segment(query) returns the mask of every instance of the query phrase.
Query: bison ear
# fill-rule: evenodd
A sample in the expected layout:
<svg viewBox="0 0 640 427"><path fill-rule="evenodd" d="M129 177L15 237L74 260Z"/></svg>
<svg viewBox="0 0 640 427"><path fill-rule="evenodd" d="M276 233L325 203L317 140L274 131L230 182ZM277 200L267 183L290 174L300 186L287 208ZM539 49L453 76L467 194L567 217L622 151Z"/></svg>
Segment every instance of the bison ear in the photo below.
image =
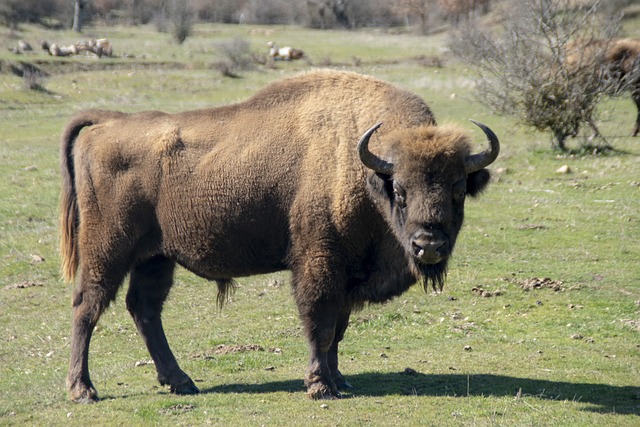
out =
<svg viewBox="0 0 640 427"><path fill-rule="evenodd" d="M374 193L379 193L382 195L389 195L390 188L392 188L392 181L390 176L380 173L374 173L369 175L367 181L370 188Z"/></svg>
<svg viewBox="0 0 640 427"><path fill-rule="evenodd" d="M467 176L467 187L466 191L469 196L474 197L478 196L486 187L490 180L490 174L489 170L485 169L480 170L472 173Z"/></svg>

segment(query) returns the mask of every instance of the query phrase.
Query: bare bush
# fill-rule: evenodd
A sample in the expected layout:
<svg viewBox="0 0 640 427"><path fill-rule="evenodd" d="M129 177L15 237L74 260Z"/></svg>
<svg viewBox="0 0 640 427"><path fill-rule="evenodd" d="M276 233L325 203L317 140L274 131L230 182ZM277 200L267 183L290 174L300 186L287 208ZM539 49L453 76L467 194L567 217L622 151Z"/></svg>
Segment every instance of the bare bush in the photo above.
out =
<svg viewBox="0 0 640 427"><path fill-rule="evenodd" d="M173 38L178 44L182 44L191 33L195 14L189 3L181 0L173 0L170 11L171 31Z"/></svg>
<svg viewBox="0 0 640 427"><path fill-rule="evenodd" d="M64 9L61 0L53 0L45 2L41 0L0 0L0 25L6 26L13 29L17 29L19 24L24 23L43 23L48 18L59 15L58 11Z"/></svg>
<svg viewBox="0 0 640 427"><path fill-rule="evenodd" d="M193 0L198 19L202 21L211 22L234 23L238 23L242 12L240 12L244 7L248 0L218 0L214 1L208 0Z"/></svg>
<svg viewBox="0 0 640 427"><path fill-rule="evenodd" d="M294 10L290 1L284 0L248 0L240 10L243 23L273 25L280 24L285 25L294 23Z"/></svg>
<svg viewBox="0 0 640 427"><path fill-rule="evenodd" d="M306 26L313 28L328 29L341 27L351 29L370 26L375 27L387 27L403 25L407 22L407 10L397 5L398 0L307 0L306 13L300 19L304 21Z"/></svg>
<svg viewBox="0 0 640 427"><path fill-rule="evenodd" d="M26 90L30 90L46 92L45 86L47 79L47 75L39 70L25 69L22 75L22 87Z"/></svg>
<svg viewBox="0 0 640 427"><path fill-rule="evenodd" d="M602 64L612 37L617 33L621 16L607 18L600 12L601 0L588 0L578 5L572 0L513 0L511 9L506 9L501 34L495 34L482 30L473 22L457 30L450 38L449 47L472 65L472 69L477 73L476 86L477 95L482 102L498 113L516 116L524 124L553 134L553 147L565 151L567 138L577 135L581 124L588 123L598 135L595 125L596 106L603 96L612 93L613 79L608 78L608 70Z"/></svg>
<svg viewBox="0 0 640 427"><path fill-rule="evenodd" d="M223 76L236 78L240 76L240 71L249 70L253 68L253 62L252 55L250 51L250 44L246 40L240 38L216 43L216 49L222 58L222 60L216 63L214 66Z"/></svg>
<svg viewBox="0 0 640 427"><path fill-rule="evenodd" d="M406 25L415 25L417 32L425 35L441 24L440 16L441 12L438 4L439 0L395 0L395 10L399 12L404 18Z"/></svg>
<svg viewBox="0 0 640 427"><path fill-rule="evenodd" d="M0 73L7 72L19 77L22 78L22 88L25 90L34 90L46 92L45 84L49 76L47 72L29 62L3 63L0 60Z"/></svg>

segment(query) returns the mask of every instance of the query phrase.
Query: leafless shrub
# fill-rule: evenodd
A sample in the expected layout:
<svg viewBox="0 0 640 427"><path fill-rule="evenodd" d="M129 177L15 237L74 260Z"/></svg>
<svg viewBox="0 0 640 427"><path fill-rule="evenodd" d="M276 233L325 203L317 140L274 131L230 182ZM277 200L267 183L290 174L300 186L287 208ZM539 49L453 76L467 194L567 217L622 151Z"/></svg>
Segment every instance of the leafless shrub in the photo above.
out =
<svg viewBox="0 0 640 427"><path fill-rule="evenodd" d="M608 70L602 66L605 53L613 36L617 33L621 16L605 18L600 12L601 0L589 0L576 5L573 0L513 0L511 9L505 9L501 34L494 34L479 28L473 21L451 34L449 45L451 50L472 65L473 71L477 73L476 84L477 95L483 103L498 113L515 116L524 124L552 134L554 148L566 151L566 141L568 137L577 135L581 124L588 123L593 129L595 134L599 134L595 126L596 104L604 95L612 93L613 79L607 78Z"/></svg>
<svg viewBox="0 0 640 427"><path fill-rule="evenodd" d="M239 8L240 16L243 23L275 25L286 25L295 22L296 2L289 0L249 0L244 3L243 7Z"/></svg>
<svg viewBox="0 0 640 427"><path fill-rule="evenodd" d="M46 92L45 84L47 80L47 75L37 70L25 69L22 75L22 85L23 89L28 90L41 91Z"/></svg>
<svg viewBox="0 0 640 427"><path fill-rule="evenodd" d="M319 61L318 65L322 67L331 67L335 65L334 62L330 56L323 56Z"/></svg>
<svg viewBox="0 0 640 427"><path fill-rule="evenodd" d="M49 76L47 72L28 62L18 62L16 63L8 63L5 68L0 63L0 73L6 71L22 78L22 88L25 90L33 90L47 92L45 84Z"/></svg>
<svg viewBox="0 0 640 427"><path fill-rule="evenodd" d="M427 67L442 68L444 65L442 57L437 55L420 55L414 58L415 62L423 67Z"/></svg>
<svg viewBox="0 0 640 427"><path fill-rule="evenodd" d="M238 72L253 69L253 56L250 51L250 45L248 41L240 38L236 38L231 40L219 42L215 45L216 49L222 58L223 59L213 66L224 76L229 77L237 77L241 76Z"/></svg>
<svg viewBox="0 0 640 427"><path fill-rule="evenodd" d="M156 30L161 33L168 33L169 29L168 19L166 11L164 8L160 8L160 9L154 12L151 20Z"/></svg>
<svg viewBox="0 0 640 427"><path fill-rule="evenodd" d="M219 62L215 64L214 63L214 67L222 76L232 78L237 78L242 77L235 70L232 65L226 62Z"/></svg>
<svg viewBox="0 0 640 427"><path fill-rule="evenodd" d="M191 33L194 19L194 12L189 3L181 0L173 0L170 17L171 23L171 32L174 39L178 44L182 44Z"/></svg>

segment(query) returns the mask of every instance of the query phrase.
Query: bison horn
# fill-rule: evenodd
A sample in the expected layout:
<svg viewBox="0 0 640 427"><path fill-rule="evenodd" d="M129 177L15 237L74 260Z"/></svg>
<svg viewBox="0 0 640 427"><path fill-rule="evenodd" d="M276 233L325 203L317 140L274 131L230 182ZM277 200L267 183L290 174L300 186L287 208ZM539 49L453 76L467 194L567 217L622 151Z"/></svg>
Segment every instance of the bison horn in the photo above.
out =
<svg viewBox="0 0 640 427"><path fill-rule="evenodd" d="M360 161L368 168L376 172L387 175L392 175L394 166L393 163L387 161L373 154L368 148L369 139L372 135L382 124L381 121L366 131L360 140L357 147Z"/></svg>
<svg viewBox="0 0 640 427"><path fill-rule="evenodd" d="M485 125L474 120L469 120L472 122L482 129L482 130L486 135L490 145L489 149L477 154L468 155L465 160L465 167L467 174L469 174L481 170L496 160L500 150L499 140L493 131Z"/></svg>

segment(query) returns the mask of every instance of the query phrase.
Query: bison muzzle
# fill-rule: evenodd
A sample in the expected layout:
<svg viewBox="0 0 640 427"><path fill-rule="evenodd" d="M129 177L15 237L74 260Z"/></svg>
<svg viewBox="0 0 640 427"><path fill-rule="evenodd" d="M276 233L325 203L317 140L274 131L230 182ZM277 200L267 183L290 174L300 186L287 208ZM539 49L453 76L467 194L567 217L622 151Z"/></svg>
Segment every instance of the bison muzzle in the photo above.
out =
<svg viewBox="0 0 640 427"><path fill-rule="evenodd" d="M163 330L160 311L172 285L176 263L217 284L222 302L236 277L291 270L293 291L310 352L305 382L310 398L339 397L339 389L348 385L338 368L338 347L347 328L351 313L369 303L383 302L401 294L418 282L441 289L464 215L465 197L479 195L491 178L486 167L496 159L499 149L498 137L484 125L477 123L487 136L489 147L478 154L471 154L468 134L457 126L437 126L432 112L420 97L376 79L349 72L315 71L288 78L270 85L246 101L223 107L173 114L146 112L134 114L94 110L78 113L66 127L62 139L61 249L63 274L68 281L74 281L71 353L67 384L71 400L90 403L99 399L89 376L89 344L96 323L129 274L126 305L156 366L159 382L178 394L198 393L198 389L173 356Z"/></svg>

